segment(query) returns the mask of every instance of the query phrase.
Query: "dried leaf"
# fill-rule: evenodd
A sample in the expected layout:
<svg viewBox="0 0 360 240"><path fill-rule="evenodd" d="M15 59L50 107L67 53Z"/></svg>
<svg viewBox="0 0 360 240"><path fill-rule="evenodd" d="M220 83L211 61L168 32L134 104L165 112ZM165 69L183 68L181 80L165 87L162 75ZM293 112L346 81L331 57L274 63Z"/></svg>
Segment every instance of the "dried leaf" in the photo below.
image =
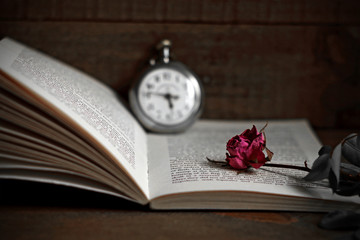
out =
<svg viewBox="0 0 360 240"><path fill-rule="evenodd" d="M270 162L273 156L275 154L266 147L265 148L267 155L268 162L269 160Z"/></svg>
<svg viewBox="0 0 360 240"><path fill-rule="evenodd" d="M258 132L263 133L264 133L265 129L268 125L268 122L266 122L265 126Z"/></svg>
<svg viewBox="0 0 360 240"><path fill-rule="evenodd" d="M340 180L358 182L360 182L360 167L358 167L352 164L344 162L341 162L340 169Z"/></svg>
<svg viewBox="0 0 360 240"><path fill-rule="evenodd" d="M325 229L338 230L355 230L360 227L360 213L358 213L350 211L341 210L337 210L329 213L324 216L319 224L319 226Z"/></svg>
<svg viewBox="0 0 360 240"><path fill-rule="evenodd" d="M335 193L346 196L356 195L360 195L360 183L358 177L360 170L359 168L351 164L341 163L342 144L341 143L336 146L334 150L331 155L331 147L327 146L322 147L319 151L319 157L315 161L310 172L304 179L308 181L316 181L328 178L330 187L333 191ZM340 165L341 167L341 175L340 175Z"/></svg>
<svg viewBox="0 0 360 240"><path fill-rule="evenodd" d="M316 181L328 178L331 165L330 164L330 158L331 147L329 151L329 146L325 146L320 149L319 154L320 155L314 162L311 170L308 175L304 177L304 180L309 181Z"/></svg>
<svg viewBox="0 0 360 240"><path fill-rule="evenodd" d="M329 183L330 188L332 189L334 193L338 190L338 181L336 176L333 170L331 169L330 169L328 177Z"/></svg>
<svg viewBox="0 0 360 240"><path fill-rule="evenodd" d="M349 162L359 167L360 167L360 146L358 146L359 138L360 137L356 134L351 134L345 139L342 148L342 153L344 158Z"/></svg>
<svg viewBox="0 0 360 240"><path fill-rule="evenodd" d="M330 169L329 178L330 186L335 192L337 189L337 188L340 178L340 171L341 153L341 148L342 146L340 142L335 148L330 159Z"/></svg>
<svg viewBox="0 0 360 240"><path fill-rule="evenodd" d="M342 147L341 144L338 144L334 149L330 161L331 159L331 168L334 172L336 176L336 177L339 181L340 168L341 156L341 151Z"/></svg>
<svg viewBox="0 0 360 240"><path fill-rule="evenodd" d="M360 197L360 182L354 182L344 181L340 181L338 184L336 192L336 194L344 196L348 196L359 195Z"/></svg>
<svg viewBox="0 0 360 240"><path fill-rule="evenodd" d="M332 150L332 147L327 145L326 145L322 147L321 147L318 153L319 155L319 156L327 153L330 154Z"/></svg>
<svg viewBox="0 0 360 240"><path fill-rule="evenodd" d="M354 165L348 163L344 163L342 162L340 166L341 166L340 171L340 181L338 182L334 179L329 178L331 186L332 187L334 192L340 195L346 196L359 195L360 195L360 168Z"/></svg>

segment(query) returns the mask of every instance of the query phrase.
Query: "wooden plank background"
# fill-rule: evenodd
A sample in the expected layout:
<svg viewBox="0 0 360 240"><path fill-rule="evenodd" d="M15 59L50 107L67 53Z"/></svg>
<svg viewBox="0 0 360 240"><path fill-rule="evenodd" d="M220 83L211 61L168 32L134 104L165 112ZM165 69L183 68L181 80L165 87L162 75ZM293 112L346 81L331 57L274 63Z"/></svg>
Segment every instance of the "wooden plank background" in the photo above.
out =
<svg viewBox="0 0 360 240"><path fill-rule="evenodd" d="M290 1L286 0L271 1L231 0L192 1L188 0L167 1L125 0L120 1L90 0L67 1L54 0L48 1L2 0L0 4L0 37L8 36L40 50L88 73L116 89L126 98L126 94L140 69L146 64L154 45L164 37L173 40L173 52L176 59L185 63L199 75L204 83L206 94L206 103L202 118L223 119L245 119L308 118L315 128L360 128L360 1L354 0L343 1L321 0Z"/></svg>

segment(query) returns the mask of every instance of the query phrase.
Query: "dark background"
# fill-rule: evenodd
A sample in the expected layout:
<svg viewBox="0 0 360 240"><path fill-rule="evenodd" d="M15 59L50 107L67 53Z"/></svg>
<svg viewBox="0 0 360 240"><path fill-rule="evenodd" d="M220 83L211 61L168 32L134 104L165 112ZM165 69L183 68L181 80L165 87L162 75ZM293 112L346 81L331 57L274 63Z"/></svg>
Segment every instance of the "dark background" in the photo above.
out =
<svg viewBox="0 0 360 240"><path fill-rule="evenodd" d="M308 118L323 144L334 145L349 133L360 130L360 0L308 0L298 1L284 0L260 1L248 0L176 0L172 1L122 0L0 0L0 38L7 36L46 53L86 72L114 88L126 99L129 87L148 60L154 45L164 38L172 39L175 58L185 63L200 76L205 86L206 102L203 118L218 119L271 119ZM326 239L343 237L353 232L323 230L317 227L323 213L303 213L256 211L153 211L128 201L96 193L66 187L12 180L0 180L0 239L176 239L290 239Z"/></svg>
<svg viewBox="0 0 360 240"><path fill-rule="evenodd" d="M153 47L164 38L172 39L175 58L185 63L199 75L204 83L206 94L206 105L202 118L221 119L254 119L307 118L316 129L342 128L355 130L360 128L360 0L349 1L313 0L296 1L282 0L274 1L230 0L195 1L185 0L166 1L128 0L117 1L91 0L68 0L64 1L50 0L37 1L17 0L2 0L0 4L0 37L9 36L59 59L86 72L116 89L125 97L129 87L148 60Z"/></svg>

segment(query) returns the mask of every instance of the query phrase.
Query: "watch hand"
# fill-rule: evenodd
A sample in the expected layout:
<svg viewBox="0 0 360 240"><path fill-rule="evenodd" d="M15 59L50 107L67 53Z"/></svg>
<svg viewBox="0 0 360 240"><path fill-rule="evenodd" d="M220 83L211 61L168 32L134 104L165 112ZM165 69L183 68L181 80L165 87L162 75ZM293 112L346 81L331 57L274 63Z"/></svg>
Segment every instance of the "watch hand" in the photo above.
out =
<svg viewBox="0 0 360 240"><path fill-rule="evenodd" d="M158 96L165 97L166 99L166 94L159 93L153 92L148 92L149 94Z"/></svg>
<svg viewBox="0 0 360 240"><path fill-rule="evenodd" d="M171 100L172 99L168 99L169 104L169 108L172 109L173 109L173 104Z"/></svg>
<svg viewBox="0 0 360 240"><path fill-rule="evenodd" d="M179 96L177 95L171 95L171 98L175 100L179 99Z"/></svg>
<svg viewBox="0 0 360 240"><path fill-rule="evenodd" d="M168 93L164 95L165 99L167 100L169 104L169 108L172 109L173 109L173 105L172 100L173 96L169 93Z"/></svg>
<svg viewBox="0 0 360 240"><path fill-rule="evenodd" d="M178 95L173 95L170 93L164 93L150 92L150 91L146 93L149 95L154 95L158 96L163 97L168 101L169 107L171 109L173 109L174 105L172 101L172 99L176 100L180 98L179 97Z"/></svg>
<svg viewBox="0 0 360 240"><path fill-rule="evenodd" d="M151 92L147 92L148 95L154 95L166 98L167 99L172 99L176 100L180 98L179 97L178 95L173 95L169 93L163 93Z"/></svg>

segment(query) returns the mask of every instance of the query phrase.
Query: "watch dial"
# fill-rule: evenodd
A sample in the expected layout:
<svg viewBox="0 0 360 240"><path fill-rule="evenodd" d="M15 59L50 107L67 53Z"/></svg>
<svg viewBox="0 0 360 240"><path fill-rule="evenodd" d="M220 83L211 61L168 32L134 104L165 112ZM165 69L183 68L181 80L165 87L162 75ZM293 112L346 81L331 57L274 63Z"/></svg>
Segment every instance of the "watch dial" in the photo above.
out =
<svg viewBox="0 0 360 240"><path fill-rule="evenodd" d="M138 95L140 106L143 112L154 122L166 125L175 125L184 122L190 117L195 105L195 91L191 81L184 75L180 72L175 70L165 68L167 69L157 69L147 74L140 83Z"/></svg>

